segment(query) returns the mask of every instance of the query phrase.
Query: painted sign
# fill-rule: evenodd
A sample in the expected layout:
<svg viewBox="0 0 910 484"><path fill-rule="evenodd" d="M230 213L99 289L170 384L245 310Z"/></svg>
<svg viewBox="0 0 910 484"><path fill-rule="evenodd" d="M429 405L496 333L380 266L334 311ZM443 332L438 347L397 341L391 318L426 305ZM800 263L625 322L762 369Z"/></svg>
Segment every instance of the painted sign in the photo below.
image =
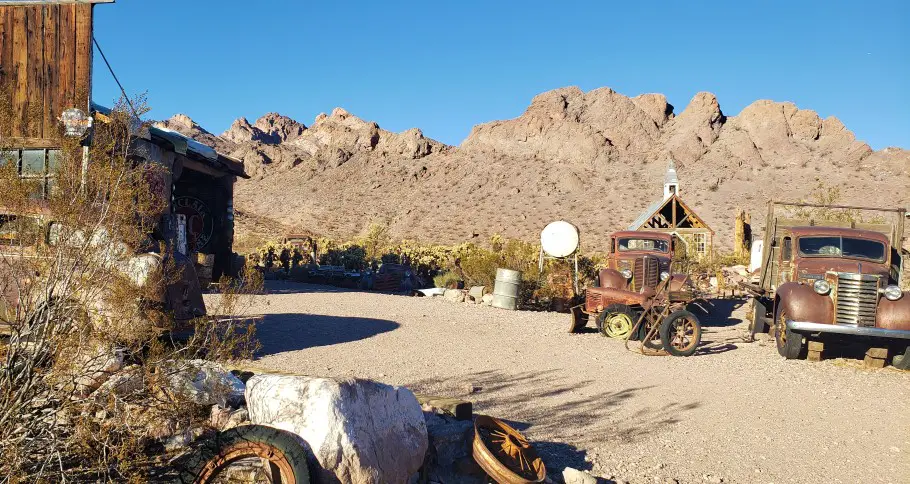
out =
<svg viewBox="0 0 910 484"><path fill-rule="evenodd" d="M193 252L200 251L205 248L210 241L213 233L214 220L208 206L202 201L196 198L187 196L177 197L174 202L174 209L175 213L186 216L186 233L188 249Z"/></svg>

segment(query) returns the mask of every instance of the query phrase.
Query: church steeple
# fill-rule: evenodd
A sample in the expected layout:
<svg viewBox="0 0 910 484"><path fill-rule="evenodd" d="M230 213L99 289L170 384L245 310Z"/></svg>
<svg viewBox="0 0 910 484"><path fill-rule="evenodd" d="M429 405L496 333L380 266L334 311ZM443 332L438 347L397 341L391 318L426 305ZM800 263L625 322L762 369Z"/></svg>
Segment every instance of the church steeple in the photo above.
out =
<svg viewBox="0 0 910 484"><path fill-rule="evenodd" d="M665 177L664 192L664 198L665 200L669 198L674 194L679 195L679 181L675 167L674 161L670 158L667 172Z"/></svg>

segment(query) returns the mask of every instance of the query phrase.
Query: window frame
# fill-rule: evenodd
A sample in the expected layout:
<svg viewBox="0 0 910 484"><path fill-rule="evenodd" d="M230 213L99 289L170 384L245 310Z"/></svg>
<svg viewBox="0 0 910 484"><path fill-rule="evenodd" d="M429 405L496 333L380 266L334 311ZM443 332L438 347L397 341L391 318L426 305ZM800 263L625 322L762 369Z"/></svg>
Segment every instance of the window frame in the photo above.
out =
<svg viewBox="0 0 910 484"><path fill-rule="evenodd" d="M16 164L16 170L20 179L38 181L40 194L33 194L33 198L37 200L47 200L55 186L56 170L59 166L62 148L26 148L13 148L0 152L0 166L4 166L6 163L13 162ZM26 153L39 152L43 154L42 170L40 173L26 172Z"/></svg>

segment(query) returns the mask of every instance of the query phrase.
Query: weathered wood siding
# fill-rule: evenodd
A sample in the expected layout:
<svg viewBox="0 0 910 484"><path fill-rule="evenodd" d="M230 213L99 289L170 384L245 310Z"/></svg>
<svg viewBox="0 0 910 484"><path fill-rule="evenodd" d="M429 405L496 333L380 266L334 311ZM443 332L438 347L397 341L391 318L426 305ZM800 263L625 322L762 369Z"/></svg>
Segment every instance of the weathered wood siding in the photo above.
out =
<svg viewBox="0 0 910 484"><path fill-rule="evenodd" d="M88 112L91 86L93 5L88 4L59 4L28 6L0 6L0 77L1 95L8 96L15 115L11 136L28 139L25 144L41 144L40 140L51 136L59 123L58 118L65 109L75 107Z"/></svg>

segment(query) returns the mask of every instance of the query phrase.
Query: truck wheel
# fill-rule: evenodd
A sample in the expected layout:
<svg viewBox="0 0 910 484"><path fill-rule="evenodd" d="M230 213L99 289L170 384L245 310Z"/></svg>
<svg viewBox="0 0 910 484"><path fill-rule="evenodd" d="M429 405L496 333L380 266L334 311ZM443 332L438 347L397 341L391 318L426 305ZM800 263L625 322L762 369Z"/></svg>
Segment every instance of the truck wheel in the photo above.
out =
<svg viewBox="0 0 910 484"><path fill-rule="evenodd" d="M278 482L290 484L308 484L310 479L307 463L307 452L296 435L274 428L258 425L243 425L219 433L204 443L189 458L179 482L202 484L214 483L238 477L230 475L233 464L243 461L260 461L261 469L255 471L254 482Z"/></svg>
<svg viewBox="0 0 910 484"><path fill-rule="evenodd" d="M673 356L690 356L695 353L700 343L702 332L700 322L694 314L685 310L680 310L669 315L662 323L659 331L662 344L665 351Z"/></svg>
<svg viewBox="0 0 910 484"><path fill-rule="evenodd" d="M596 322L598 330L604 336L616 339L625 339L631 332L634 325L637 320L637 316L629 306L621 304L611 304L602 311L598 317Z"/></svg>
<svg viewBox="0 0 910 484"><path fill-rule="evenodd" d="M897 369L904 370L910 370L910 348L908 348L904 354L899 354L894 356L892 360L892 366Z"/></svg>
<svg viewBox="0 0 910 484"><path fill-rule="evenodd" d="M759 298L753 298L753 308L752 323L750 328L750 332L753 340L756 334L768 332L767 313L767 307Z"/></svg>
<svg viewBox="0 0 910 484"><path fill-rule="evenodd" d="M786 327L786 314L784 310L780 308L778 315L775 319L777 321L775 335L776 344L779 354L787 359L796 359L800 358L803 348L803 338L801 334L792 331Z"/></svg>

